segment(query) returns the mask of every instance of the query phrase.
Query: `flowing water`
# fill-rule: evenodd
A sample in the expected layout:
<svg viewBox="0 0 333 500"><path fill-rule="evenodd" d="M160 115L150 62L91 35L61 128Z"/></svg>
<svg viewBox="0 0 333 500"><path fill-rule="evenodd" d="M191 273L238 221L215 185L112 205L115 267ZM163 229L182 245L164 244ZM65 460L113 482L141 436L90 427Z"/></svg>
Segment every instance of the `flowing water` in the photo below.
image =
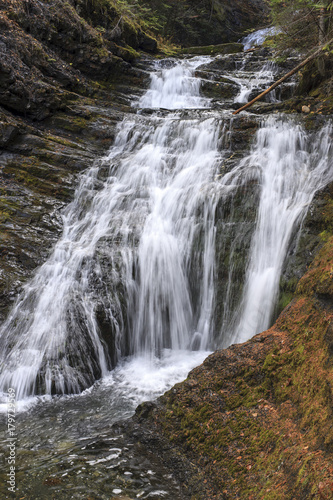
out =
<svg viewBox="0 0 333 500"><path fill-rule="evenodd" d="M258 45L262 45L266 38L270 36L276 35L280 32L279 28L275 27L267 27L269 28L264 28L260 30L258 30L248 35L241 40L241 44L242 42L244 46L244 51L246 51Z"/></svg>
<svg viewBox="0 0 333 500"><path fill-rule="evenodd" d="M235 72L231 75L228 75L230 79L240 86L239 92L233 102L240 103L245 103L251 99L254 91L256 96L257 95L270 85L274 80L277 69L276 65L271 61L269 61L263 65L260 71L253 73L249 79L249 74L246 70L246 57L244 57L244 62L240 69ZM275 91L274 90L268 94L267 98L269 102L278 102Z"/></svg>
<svg viewBox="0 0 333 500"><path fill-rule="evenodd" d="M210 100L200 95L200 80L193 75L197 69L211 58L194 58L188 60L159 62L153 70L150 89L133 105L136 111L121 122L112 149L81 177L74 199L63 214L63 234L49 258L26 286L1 330L0 387L3 393L2 408L6 408L6 394L9 388L15 388L19 409L31 409L20 414L17 423L19 438L19 460L18 492L33 498L43 498L47 495L74 498L99 494L98 498L181 498L181 492L155 457L144 456L137 444L110 433L111 424L132 414L139 403L156 397L182 379L214 349L247 339L270 326L278 293L279 281L289 246L296 236L315 193L333 179L331 138L333 129L329 123L319 134L307 134L296 120L275 115L262 120L250 151L226 170L224 165L230 157L233 132L230 111L212 109ZM236 214L236 199L245 194L251 197L253 222L246 224L248 244L243 243L247 206L244 199L242 216ZM225 242L232 228L233 236L228 252L228 271L223 276L223 294L217 285ZM237 241L244 249L242 285L237 277Z"/></svg>

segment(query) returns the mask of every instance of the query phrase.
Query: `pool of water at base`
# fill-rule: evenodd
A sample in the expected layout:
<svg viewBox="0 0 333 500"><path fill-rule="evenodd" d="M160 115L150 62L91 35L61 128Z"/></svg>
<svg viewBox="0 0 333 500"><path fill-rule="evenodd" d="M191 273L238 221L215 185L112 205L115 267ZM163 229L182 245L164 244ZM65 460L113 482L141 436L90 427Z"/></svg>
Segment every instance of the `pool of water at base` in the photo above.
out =
<svg viewBox="0 0 333 500"><path fill-rule="evenodd" d="M138 443L112 429L112 424L130 417L141 402L154 399L187 376L190 369L201 363L209 353L183 351L173 352L165 350L162 359L139 357L126 361L108 376L80 395L51 398L39 397L16 403L14 441L9 441L6 405L2 405L0 438L2 443L0 449L4 466L0 474L1 485L0 498L14 498L9 490L10 454L9 443L15 443L15 493L16 499L85 499L89 500L110 499L182 499L180 487L158 458L146 450Z"/></svg>

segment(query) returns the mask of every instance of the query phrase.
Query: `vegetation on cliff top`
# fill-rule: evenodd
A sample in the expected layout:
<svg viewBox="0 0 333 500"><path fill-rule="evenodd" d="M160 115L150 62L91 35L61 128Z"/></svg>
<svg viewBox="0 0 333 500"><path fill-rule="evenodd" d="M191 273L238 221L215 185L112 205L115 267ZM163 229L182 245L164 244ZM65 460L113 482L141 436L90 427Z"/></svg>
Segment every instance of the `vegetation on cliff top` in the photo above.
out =
<svg viewBox="0 0 333 500"><path fill-rule="evenodd" d="M131 2L124 0L73 0L75 6L79 11L86 12L88 21L94 23L97 19L106 29L105 22L100 20L104 16L108 19L110 11L118 14L116 29L121 29L123 21L133 25L136 29L140 29L162 40L168 40L183 46L218 44L238 40L249 29L253 29L268 22L268 8L266 0L235 0L231 3L224 0L213 1L207 0L135 0Z"/></svg>
<svg viewBox="0 0 333 500"><path fill-rule="evenodd" d="M327 40L332 37L333 29L333 2L329 0L313 1L315 0L270 0L273 23L282 26L285 37L285 43L289 42L294 47L303 48L307 50L317 45L322 45Z"/></svg>
<svg viewBox="0 0 333 500"><path fill-rule="evenodd" d="M320 46L324 47L322 53L302 70L299 91L300 94L306 94L318 88L323 82L328 81L328 87L320 89L317 95L321 93L329 96L331 92L333 83L332 77L333 63L333 48L332 44L324 44L333 39L333 2L330 0L323 0L319 1L311 0L270 0L272 22L277 26L281 26L281 32L276 36L267 41L267 45L274 46L279 50L281 55L286 50L296 50L309 54Z"/></svg>

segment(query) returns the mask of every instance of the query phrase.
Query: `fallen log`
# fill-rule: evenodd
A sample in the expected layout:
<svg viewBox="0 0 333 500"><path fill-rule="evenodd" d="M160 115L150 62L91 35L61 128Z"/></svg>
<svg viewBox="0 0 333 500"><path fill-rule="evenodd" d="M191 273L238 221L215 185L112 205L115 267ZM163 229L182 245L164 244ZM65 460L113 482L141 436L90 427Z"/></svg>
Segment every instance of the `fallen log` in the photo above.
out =
<svg viewBox="0 0 333 500"><path fill-rule="evenodd" d="M233 114L236 114L243 110L244 110L251 106L257 101L264 96L270 92L283 82L290 77L307 64L314 59L319 56L323 49L325 47L329 45L333 42L333 37L332 39L319 47L313 54L309 56L294 68L263 92L240 108L233 112Z"/></svg>

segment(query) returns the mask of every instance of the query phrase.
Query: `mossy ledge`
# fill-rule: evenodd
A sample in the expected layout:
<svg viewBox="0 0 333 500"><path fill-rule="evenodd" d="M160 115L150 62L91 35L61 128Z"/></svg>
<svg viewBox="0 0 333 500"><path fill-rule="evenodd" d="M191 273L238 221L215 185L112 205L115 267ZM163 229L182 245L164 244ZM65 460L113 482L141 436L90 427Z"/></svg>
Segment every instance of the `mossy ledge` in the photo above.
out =
<svg viewBox="0 0 333 500"><path fill-rule="evenodd" d="M194 47L184 48L179 50L178 53L181 55L204 55L227 54L232 54L242 52L244 47L242 43L226 43L224 44L213 45Z"/></svg>
<svg viewBox="0 0 333 500"><path fill-rule="evenodd" d="M293 300L280 316L273 327L243 344L235 345L210 355L203 364L192 371L186 381L177 385L156 402L139 406L135 415L122 431L128 432L155 453L161 456L182 484L184 498L199 499L302 499L317 498L328 499L333 497L333 426L332 421L333 347L333 237L330 236L299 283Z"/></svg>

